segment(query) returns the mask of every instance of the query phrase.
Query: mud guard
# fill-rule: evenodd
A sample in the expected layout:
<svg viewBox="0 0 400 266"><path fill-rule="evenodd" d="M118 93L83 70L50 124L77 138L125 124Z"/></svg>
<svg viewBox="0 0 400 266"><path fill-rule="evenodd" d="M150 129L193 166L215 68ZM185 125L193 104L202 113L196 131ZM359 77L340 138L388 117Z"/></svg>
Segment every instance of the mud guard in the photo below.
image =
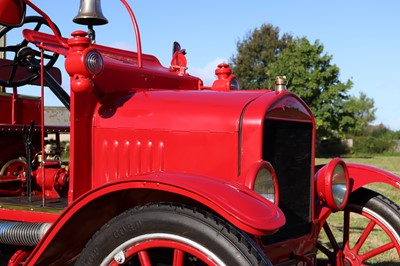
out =
<svg viewBox="0 0 400 266"><path fill-rule="evenodd" d="M28 264L41 265L46 265L50 262L57 262L62 263L78 255L92 234L115 215L115 212L107 216L111 209L104 204L115 207L122 202L115 202L128 194L141 193L145 190L148 196L147 202L168 201L168 198L162 198L168 195L178 195L198 204L202 205L218 214L238 228L250 234L257 235L264 235L274 232L285 224L285 218L281 210L275 205L248 188L232 181L190 175L186 174L155 173L115 181L92 190L79 198L64 211L35 249L32 256L28 260ZM80 227L91 229L90 236L84 236L76 230ZM137 202L129 201L129 208L147 203L145 201ZM56 245L65 251L60 259L60 253L49 247ZM71 236L75 233L79 236ZM86 219L91 219L87 223ZM90 224L92 228L88 228Z"/></svg>
<svg viewBox="0 0 400 266"><path fill-rule="evenodd" d="M388 184L400 190L400 177L396 175L385 170L370 166L361 164L350 163L346 163L349 171L350 179L352 187L351 188L351 193L359 188L368 184L380 182Z"/></svg>

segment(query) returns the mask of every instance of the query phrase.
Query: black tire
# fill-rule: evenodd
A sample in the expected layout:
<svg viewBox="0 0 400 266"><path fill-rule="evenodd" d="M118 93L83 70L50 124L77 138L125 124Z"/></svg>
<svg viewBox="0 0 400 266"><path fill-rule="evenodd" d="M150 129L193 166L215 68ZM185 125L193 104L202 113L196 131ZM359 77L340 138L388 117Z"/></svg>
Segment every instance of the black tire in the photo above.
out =
<svg viewBox="0 0 400 266"><path fill-rule="evenodd" d="M116 260L122 260L124 265L142 265L139 260L138 251L132 251L137 249L144 250L152 265L171 265L174 261L174 251L184 250L184 255L180 256L181 262L176 265L227 265L231 266L256 265L272 265L252 239L243 232L235 228L228 223L212 214L202 210L182 205L166 203L160 203L133 208L112 219L99 230L88 243L80 255L76 265L107 265ZM216 264L206 264L209 260L214 261Z"/></svg>
<svg viewBox="0 0 400 266"><path fill-rule="evenodd" d="M338 256L342 256L345 265L362 265L374 263L391 263L394 261L399 262L400 252L400 207L395 203L384 196L374 191L365 188L361 188L356 191L351 193L347 204L343 211L332 215L337 217L332 220L328 220L324 225L324 230L329 241L326 243L318 243L317 248L325 254L330 264L335 265ZM338 216L343 222L338 224ZM372 252L375 252L374 256Z"/></svg>

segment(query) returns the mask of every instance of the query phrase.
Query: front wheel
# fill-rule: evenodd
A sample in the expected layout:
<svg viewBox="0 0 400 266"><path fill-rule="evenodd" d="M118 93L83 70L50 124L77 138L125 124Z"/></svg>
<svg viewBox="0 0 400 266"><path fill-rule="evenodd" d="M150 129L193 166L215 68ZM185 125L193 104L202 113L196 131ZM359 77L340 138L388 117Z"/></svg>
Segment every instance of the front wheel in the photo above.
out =
<svg viewBox="0 0 400 266"><path fill-rule="evenodd" d="M101 228L88 243L78 259L77 265L132 265L151 266L172 265L176 266L193 265L235 265L239 266L246 265L272 265L269 261L249 236L212 214L195 208L174 204L162 203L164 204L152 204L128 210L113 219Z"/></svg>
<svg viewBox="0 0 400 266"><path fill-rule="evenodd" d="M320 238L317 248L324 254L330 265L363 265L377 263L384 265L386 263L400 262L400 207L382 195L366 188L361 188L350 195L348 203L343 211L331 215L323 227L325 233Z"/></svg>

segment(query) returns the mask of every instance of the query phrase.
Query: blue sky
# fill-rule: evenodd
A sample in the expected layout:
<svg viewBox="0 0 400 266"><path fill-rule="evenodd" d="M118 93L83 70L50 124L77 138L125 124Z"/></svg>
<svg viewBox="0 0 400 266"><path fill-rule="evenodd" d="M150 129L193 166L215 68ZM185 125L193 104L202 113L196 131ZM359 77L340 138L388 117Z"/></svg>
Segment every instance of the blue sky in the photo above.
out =
<svg viewBox="0 0 400 266"><path fill-rule="evenodd" d="M358 96L360 91L364 92L375 101L377 119L375 123L382 123L394 130L400 130L399 107L400 89L396 78L400 76L400 15L400 1L396 0L373 1L369 0L345 0L327 1L307 0L303 1L291 0L270 1L266 0L231 1L223 0L215 1L207 0L186 2L182 1L140 0L134 1L128 0L134 11L140 27L143 52L157 56L163 65L169 66L173 41L178 40L187 51L189 74L198 75L209 84L213 78L213 71L218 63L229 60L236 52L236 42L244 37L248 32L264 23L269 23L280 28L280 32L300 37L305 36L313 43L318 38L325 48L325 52L333 56L332 62L340 68L341 81L352 80L354 85L349 94ZM110 45L135 50L133 30L128 15L119 0L102 0L102 9L109 22L106 26L95 27L98 44ZM64 36L69 36L74 29L85 29L80 25L72 24L72 18L77 15L80 0L30 0L46 11L59 26ZM58 104L50 96L47 105ZM35 14L30 10L28 14Z"/></svg>

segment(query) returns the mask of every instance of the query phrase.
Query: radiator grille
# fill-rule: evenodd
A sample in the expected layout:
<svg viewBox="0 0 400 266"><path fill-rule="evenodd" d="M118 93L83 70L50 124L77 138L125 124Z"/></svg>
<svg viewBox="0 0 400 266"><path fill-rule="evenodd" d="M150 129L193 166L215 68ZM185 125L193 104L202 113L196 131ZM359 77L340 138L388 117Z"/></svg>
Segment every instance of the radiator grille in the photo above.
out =
<svg viewBox="0 0 400 266"><path fill-rule="evenodd" d="M263 159L270 162L273 166L277 175L279 186L279 206L285 214L286 220L286 224L276 234L262 238L266 244L277 242L304 235L310 232L311 224L311 185L312 179L311 175L312 149L312 123L272 120L266 119L264 124L263 143Z"/></svg>

